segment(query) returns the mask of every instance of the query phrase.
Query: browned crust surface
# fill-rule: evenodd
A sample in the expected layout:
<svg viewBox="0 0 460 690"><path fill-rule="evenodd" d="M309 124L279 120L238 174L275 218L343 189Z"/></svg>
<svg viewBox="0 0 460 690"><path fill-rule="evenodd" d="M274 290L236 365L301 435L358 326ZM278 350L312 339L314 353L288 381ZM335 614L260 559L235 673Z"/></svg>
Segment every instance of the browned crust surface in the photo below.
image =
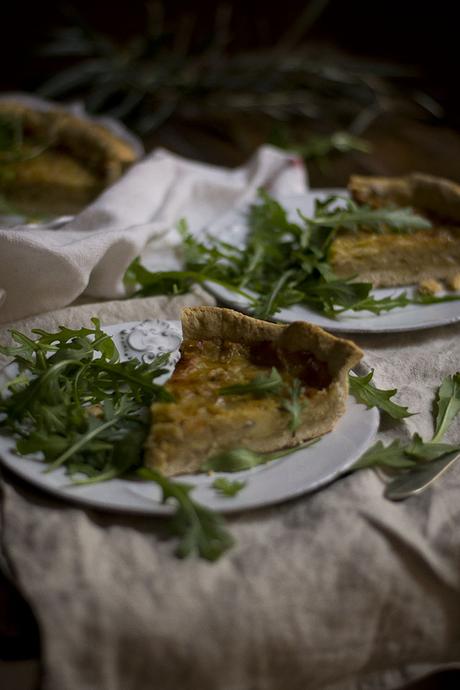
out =
<svg viewBox="0 0 460 690"><path fill-rule="evenodd" d="M331 431L344 412L348 390L348 371L362 356L361 350L352 342L332 336L316 326L303 322L298 322L285 326L261 321L228 309L213 307L198 307L183 310L182 316L184 340L227 341L248 344L270 341L285 350L295 353L311 353L322 362L326 362L331 376L331 382L327 387L313 392L302 412L300 428L293 434L289 428L290 416L281 410L280 401L275 397L256 399L250 396L238 397L230 402L219 400L216 405L200 405L193 416L182 416L177 403L155 403L152 407L153 425L146 445L145 464L170 475L197 472L207 458L220 451L242 446L258 452L270 452L299 445L305 441Z"/></svg>
<svg viewBox="0 0 460 690"><path fill-rule="evenodd" d="M359 360L363 353L354 342L334 336L317 326L308 322L300 321L285 325L273 323L257 319L230 309L205 306L203 307L183 308L181 316L184 339L225 340L242 343L251 343L259 341L276 341L279 346L289 351L309 351L320 359L327 362L335 375L343 366L350 370Z"/></svg>
<svg viewBox="0 0 460 690"><path fill-rule="evenodd" d="M460 185L450 180L421 173L415 172L403 177L388 178L369 176L351 176L348 188L353 198L359 203L365 203L376 206L392 204L399 206L410 206L422 211L434 214L443 219L455 222L460 222Z"/></svg>

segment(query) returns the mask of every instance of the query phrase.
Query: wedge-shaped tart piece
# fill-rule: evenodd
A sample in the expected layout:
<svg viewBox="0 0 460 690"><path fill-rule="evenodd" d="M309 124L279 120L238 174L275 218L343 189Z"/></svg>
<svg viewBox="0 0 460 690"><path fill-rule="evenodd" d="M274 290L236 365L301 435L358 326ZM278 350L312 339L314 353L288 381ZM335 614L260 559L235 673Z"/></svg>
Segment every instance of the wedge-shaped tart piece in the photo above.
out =
<svg viewBox="0 0 460 690"><path fill-rule="evenodd" d="M152 426L146 445L145 464L169 475L197 472L208 458L221 451L242 447L259 452L269 452L296 446L303 442L331 431L345 409L348 392L348 371L362 357L362 352L353 342L335 337L314 325L303 322L281 325L258 320L228 309L213 307L185 308L182 313L183 338L180 360L166 387L174 398L174 402L153 404L151 408ZM301 415L294 420L290 403L297 398L296 391L300 391L298 406Z"/></svg>
<svg viewBox="0 0 460 690"><path fill-rule="evenodd" d="M452 282L460 272L460 185L444 179L418 173L414 173L405 177L393 178L351 176L349 190L355 201L375 207L391 206L412 207L418 214L426 216L432 223L433 228L402 234L387 232L377 234L364 231L356 233L341 233L332 243L330 259L335 273L341 277L357 276L361 280L370 282L376 287L414 284L430 279L444 279Z"/></svg>

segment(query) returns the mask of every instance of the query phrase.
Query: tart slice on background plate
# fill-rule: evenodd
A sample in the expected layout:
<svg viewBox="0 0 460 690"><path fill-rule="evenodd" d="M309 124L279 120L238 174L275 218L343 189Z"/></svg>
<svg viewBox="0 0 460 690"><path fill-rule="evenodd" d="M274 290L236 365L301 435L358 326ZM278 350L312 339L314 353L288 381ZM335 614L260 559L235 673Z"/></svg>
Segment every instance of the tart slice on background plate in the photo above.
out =
<svg viewBox="0 0 460 690"><path fill-rule="evenodd" d="M401 234L392 232L370 233L365 231L354 233L342 231L331 245L331 262L334 272L341 277L357 276L360 280L372 283L374 287L401 286L435 280L445 280L449 289L460 290L460 185L448 180L419 173L413 173L403 177L387 178L381 177L351 176L348 188L355 202L376 208L388 206L401 207L411 207L419 214L428 218L433 228Z"/></svg>

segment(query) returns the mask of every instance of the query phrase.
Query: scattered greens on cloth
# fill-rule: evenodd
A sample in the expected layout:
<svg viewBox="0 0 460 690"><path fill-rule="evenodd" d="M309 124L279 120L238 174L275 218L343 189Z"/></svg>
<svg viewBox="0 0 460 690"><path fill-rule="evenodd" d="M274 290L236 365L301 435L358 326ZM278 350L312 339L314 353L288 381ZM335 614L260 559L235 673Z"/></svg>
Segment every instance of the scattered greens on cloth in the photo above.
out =
<svg viewBox="0 0 460 690"><path fill-rule="evenodd" d="M251 206L248 216L248 231L245 247L237 247L212 237L201 242L188 232L184 221L180 225L184 270L161 272L151 272L136 259L129 267L124 282L137 289L136 295L181 294L187 292L194 283L213 282L245 297L251 312L262 318L273 317L280 309L303 303L332 318L348 310L357 311L368 310L375 314L411 304L428 304L459 299L458 295L433 296L419 294L410 298L406 293L377 299L371 294L372 284L356 281L354 276L339 278L334 274L330 262L330 246L340 230L356 231L405 233L431 227L430 222L407 208L386 208L374 209L334 195L316 203L314 215L308 218L301 213L297 222L291 222L285 209L264 191L259 191L260 202Z"/></svg>
<svg viewBox="0 0 460 690"><path fill-rule="evenodd" d="M449 444L440 442L454 419L460 411L460 372L445 378L438 390L435 401L436 409L435 430L431 440L425 442L416 432L408 443L403 443L398 439L386 446L380 441L367 450L353 466L353 470L369 467L389 469L397 471L418 471L426 467L426 463L433 462L452 454L460 452L460 442L456 444Z"/></svg>
<svg viewBox="0 0 460 690"><path fill-rule="evenodd" d="M197 503L190 496L190 492L194 489L193 485L169 480L157 471L143 466L137 473L140 477L158 484L162 490L164 502L172 498L178 506L169 526L173 534L179 537L179 543L176 549L176 555L183 558L193 555L197 555L209 561L215 561L228 549L234 544L234 539L226 528L224 519L221 515Z"/></svg>
<svg viewBox="0 0 460 690"><path fill-rule="evenodd" d="M391 417L395 419L402 419L406 417L412 416L413 413L409 412L407 407L400 406L390 399L397 393L397 389L382 390L377 388L372 382L374 372L373 368L369 373L363 376L358 376L353 374L349 374L350 393L355 397L357 401L365 405L369 408L376 407L383 411Z"/></svg>

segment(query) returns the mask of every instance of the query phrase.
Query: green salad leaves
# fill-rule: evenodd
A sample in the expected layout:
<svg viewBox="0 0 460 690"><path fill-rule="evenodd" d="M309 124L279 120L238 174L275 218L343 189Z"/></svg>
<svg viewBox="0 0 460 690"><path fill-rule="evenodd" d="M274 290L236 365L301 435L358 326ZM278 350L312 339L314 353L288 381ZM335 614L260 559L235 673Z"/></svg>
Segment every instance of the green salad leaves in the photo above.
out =
<svg viewBox="0 0 460 690"><path fill-rule="evenodd" d="M93 319L94 328L68 329L63 327L56 333L47 333L38 329L33 332L39 337L34 340L16 331L12 331L13 347L0 347L0 353L13 357L19 369L18 376L7 383L8 393L0 398L0 428L8 430L18 438L17 451L22 454L41 451L50 471L64 465L69 476L86 475L85 479L78 478L79 483L91 483L120 475L138 466L146 425L146 406L153 400L169 400L170 396L163 387L156 384L155 379L165 373L166 357L157 358L151 365L134 360L121 362L112 338L102 330L98 319Z"/></svg>
<svg viewBox="0 0 460 690"><path fill-rule="evenodd" d="M232 395L244 395L249 394L259 396L265 396L279 393L283 385L282 377L274 366L268 375L262 374L258 375L253 379L247 383L236 384L219 389L220 394L225 396Z"/></svg>

